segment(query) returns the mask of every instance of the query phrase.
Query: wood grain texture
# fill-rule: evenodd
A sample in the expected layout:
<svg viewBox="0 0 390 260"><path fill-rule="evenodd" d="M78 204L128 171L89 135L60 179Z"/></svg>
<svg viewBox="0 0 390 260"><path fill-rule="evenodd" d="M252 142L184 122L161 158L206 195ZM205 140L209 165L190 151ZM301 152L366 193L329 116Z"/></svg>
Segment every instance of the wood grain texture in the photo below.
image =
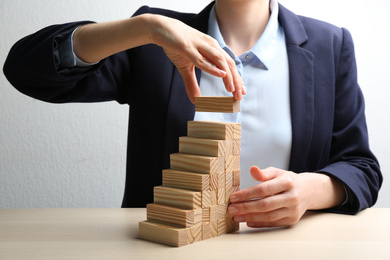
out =
<svg viewBox="0 0 390 260"><path fill-rule="evenodd" d="M217 156L233 155L233 140L217 140L186 136L179 138L179 153L195 154L196 155L212 156L219 157Z"/></svg>
<svg viewBox="0 0 390 260"><path fill-rule="evenodd" d="M165 169L167 170L163 170L163 186L178 188L192 190L197 191L210 190L210 175L208 174L195 173L183 171L174 170L170 169Z"/></svg>
<svg viewBox="0 0 390 260"><path fill-rule="evenodd" d="M187 126L187 136L218 140L234 140L235 135L239 134L235 128L238 128L232 123L221 122L213 121L188 121Z"/></svg>
<svg viewBox="0 0 390 260"><path fill-rule="evenodd" d="M240 101L235 100L232 96L224 97L218 97L202 96L200 97L196 97L195 100L195 110L198 112L212 112L233 113L240 112Z"/></svg>
<svg viewBox="0 0 390 260"><path fill-rule="evenodd" d="M193 209L202 208L202 199L201 192L192 191L183 189L180 189L162 186L155 186L154 189L154 203L185 209Z"/></svg>
<svg viewBox="0 0 390 260"><path fill-rule="evenodd" d="M190 227L194 225L202 223L202 209L187 210L175 207L160 205L155 203L147 204L147 220L154 222L163 223L161 224L171 225L179 227Z"/></svg>
<svg viewBox="0 0 390 260"><path fill-rule="evenodd" d="M202 223L188 228L179 228L153 222L148 221L144 221L139 223L139 236L140 238L164 244L178 247L187 245L202 240Z"/></svg>
<svg viewBox="0 0 390 260"><path fill-rule="evenodd" d="M220 173L224 171L224 161L223 157L213 157L207 156L195 155L180 153L170 154L171 169L178 170L209 174L215 174Z"/></svg>

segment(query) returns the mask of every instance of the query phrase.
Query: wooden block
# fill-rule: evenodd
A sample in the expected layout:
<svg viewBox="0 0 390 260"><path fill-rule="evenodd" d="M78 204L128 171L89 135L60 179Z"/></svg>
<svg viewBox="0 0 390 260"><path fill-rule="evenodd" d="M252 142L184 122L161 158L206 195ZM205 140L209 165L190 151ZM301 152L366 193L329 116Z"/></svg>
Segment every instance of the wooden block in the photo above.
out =
<svg viewBox="0 0 390 260"><path fill-rule="evenodd" d="M169 206L181 208L186 209L196 209L202 207L202 199L201 192L192 191L188 190L174 188L162 186L155 186L154 189L154 203Z"/></svg>
<svg viewBox="0 0 390 260"><path fill-rule="evenodd" d="M224 162L223 157L216 157L196 155L186 154L180 153L170 154L171 169L177 170L181 170L199 173L211 174L215 174L220 173L224 171Z"/></svg>
<svg viewBox="0 0 390 260"><path fill-rule="evenodd" d="M218 219L225 219L226 217L228 206L227 204L222 204L224 205L218 205Z"/></svg>
<svg viewBox="0 0 390 260"><path fill-rule="evenodd" d="M233 144L232 140L227 141L225 140L218 140L193 137L184 136L179 138L179 153L183 153L200 155L209 156L213 156L215 157L228 155L233 153Z"/></svg>
<svg viewBox="0 0 390 260"><path fill-rule="evenodd" d="M218 220L219 212L219 206L215 205L216 206L211 206L209 209L209 219L210 221L208 222L214 222Z"/></svg>
<svg viewBox="0 0 390 260"><path fill-rule="evenodd" d="M209 192L209 190L205 190L201 192L202 196L202 208L206 208L211 206L210 190Z"/></svg>
<svg viewBox="0 0 390 260"><path fill-rule="evenodd" d="M179 227L190 227L202 223L202 209L188 210L152 203L147 205L147 220L154 222L158 222L163 224L172 225Z"/></svg>
<svg viewBox="0 0 390 260"><path fill-rule="evenodd" d="M211 237L215 237L218 236L218 221L213 221L215 222L210 222L210 233Z"/></svg>
<svg viewBox="0 0 390 260"><path fill-rule="evenodd" d="M241 151L241 140L239 139L237 140L232 140L232 155L239 155Z"/></svg>
<svg viewBox="0 0 390 260"><path fill-rule="evenodd" d="M233 123L232 125L231 123L231 126L233 130L232 129L233 133L233 140L240 140L241 138L241 124L237 123Z"/></svg>
<svg viewBox="0 0 390 260"><path fill-rule="evenodd" d="M173 187L177 188L186 189L197 191L208 190L210 189L210 174L204 174L182 171L167 169L162 171L163 179L163 186Z"/></svg>
<svg viewBox="0 0 390 260"><path fill-rule="evenodd" d="M187 130L187 135L190 137L194 137L210 139L219 140L233 140L236 135L241 134L237 132L237 127L238 127L235 123L231 123L211 121L188 121Z"/></svg>
<svg viewBox="0 0 390 260"><path fill-rule="evenodd" d="M210 222L209 224L209 222L207 223L202 223L202 240L205 240L211 238Z"/></svg>
<svg viewBox="0 0 390 260"><path fill-rule="evenodd" d="M222 97L218 96L218 97L203 96L201 97L196 97L195 100L195 110L198 112L212 112L233 113L240 112L240 101L235 100L232 96Z"/></svg>
<svg viewBox="0 0 390 260"><path fill-rule="evenodd" d="M234 191L233 186L229 186L231 187L226 187L225 193L226 199L225 197L225 202L228 203L230 202L230 197L233 193Z"/></svg>
<svg viewBox="0 0 390 260"><path fill-rule="evenodd" d="M218 205L218 196L216 188L215 190L210 190L210 202L211 206L216 205Z"/></svg>
<svg viewBox="0 0 390 260"><path fill-rule="evenodd" d="M219 175L221 174L214 174L210 175L210 190L214 190L218 189L219 181Z"/></svg>
<svg viewBox="0 0 390 260"><path fill-rule="evenodd" d="M224 157L224 163L225 167L224 171L227 172L236 170L240 169L240 156L238 155L228 155Z"/></svg>
<svg viewBox="0 0 390 260"><path fill-rule="evenodd" d="M235 170L232 172L233 176L233 184L231 185L236 186L240 186L240 172L242 171L238 170Z"/></svg>
<svg viewBox="0 0 390 260"><path fill-rule="evenodd" d="M233 172L231 171L227 172L225 174L225 185L226 189L228 187L232 187L233 185Z"/></svg>
<svg viewBox="0 0 390 260"><path fill-rule="evenodd" d="M235 232L239 230L239 223L235 222L234 221L232 217L230 216L228 217L227 217L225 222L226 224L226 232L229 233Z"/></svg>
<svg viewBox="0 0 390 260"><path fill-rule="evenodd" d="M201 240L202 236L202 223L188 228L182 228L174 227L149 221L144 221L139 223L139 236L140 238L164 244L178 247L190 244Z"/></svg>
<svg viewBox="0 0 390 260"><path fill-rule="evenodd" d="M221 219L218 219L218 236L222 235L227 233L226 220L225 218Z"/></svg>
<svg viewBox="0 0 390 260"><path fill-rule="evenodd" d="M203 223L208 222L210 222L210 208L202 208L202 221Z"/></svg>
<svg viewBox="0 0 390 260"><path fill-rule="evenodd" d="M218 175L218 189L225 189L226 187L226 177L225 173L221 173L219 174Z"/></svg>
<svg viewBox="0 0 390 260"><path fill-rule="evenodd" d="M225 194L225 190L224 188L220 188L219 190L218 188L218 195L217 200L218 198L218 205L222 205L225 204L225 200L226 196Z"/></svg>

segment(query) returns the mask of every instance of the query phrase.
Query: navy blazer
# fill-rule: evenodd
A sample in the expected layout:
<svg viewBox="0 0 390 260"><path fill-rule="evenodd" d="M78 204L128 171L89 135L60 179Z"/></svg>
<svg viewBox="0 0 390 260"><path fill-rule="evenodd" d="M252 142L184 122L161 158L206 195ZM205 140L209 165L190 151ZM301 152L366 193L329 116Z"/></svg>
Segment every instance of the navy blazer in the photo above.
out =
<svg viewBox="0 0 390 260"><path fill-rule="evenodd" d="M81 22L50 26L19 41L11 50L4 67L4 72L8 79L18 90L31 96L45 101L57 103L70 102L93 102L115 100L130 106L128 143L126 187L122 207L143 207L148 203L153 201L153 187L162 183L161 170L169 167L169 155L178 151L178 138L186 135L187 121L194 119L194 107L187 97L181 76L161 48L155 45L147 45L128 50L114 55L89 68L62 68L57 43L67 37L71 31L85 22ZM330 211L354 214L376 202L382 179L379 164L369 148L364 109L364 100L357 82L357 75L352 38L348 31L317 20L295 15L280 4L279 21L285 32L289 63L292 127L293 132L292 147L289 170L296 172L319 172L327 174L343 182L349 193L349 203L342 208L328 209ZM136 15L144 13L155 13L175 18L203 32L207 32L209 14L213 2L198 14L186 14L144 6L137 11ZM198 81L200 81L200 71L196 70Z"/></svg>

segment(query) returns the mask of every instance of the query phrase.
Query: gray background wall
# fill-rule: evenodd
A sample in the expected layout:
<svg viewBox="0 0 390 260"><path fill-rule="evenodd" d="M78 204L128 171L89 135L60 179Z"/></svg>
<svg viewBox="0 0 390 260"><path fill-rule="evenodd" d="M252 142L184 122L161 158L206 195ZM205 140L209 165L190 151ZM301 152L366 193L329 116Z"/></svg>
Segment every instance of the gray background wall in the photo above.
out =
<svg viewBox="0 0 390 260"><path fill-rule="evenodd" d="M95 207L103 208L120 207L124 188L128 111L128 106L122 106L114 102L95 104L64 104L58 105L41 102L18 93L6 80L1 72L0 77L0 208ZM323 1L301 0L279 0L283 4L296 13L321 19L349 29L354 37L359 73L359 81L366 98L366 111L372 148L380 160L385 177L385 181L376 207L390 207L390 182L386 178L390 173L389 138L390 119L389 84L390 36L389 32L390 18L388 14L390 7L390 1L386 0L331 0ZM47 0L34 1L22 0L1 0L0 5L0 64L3 65L6 56L13 43L22 37L48 25L78 20L109 21L128 17L140 6L144 4L189 12L199 12L210 0L185 1L175 0L117 0L113 1L95 0L69 0L65 1Z"/></svg>

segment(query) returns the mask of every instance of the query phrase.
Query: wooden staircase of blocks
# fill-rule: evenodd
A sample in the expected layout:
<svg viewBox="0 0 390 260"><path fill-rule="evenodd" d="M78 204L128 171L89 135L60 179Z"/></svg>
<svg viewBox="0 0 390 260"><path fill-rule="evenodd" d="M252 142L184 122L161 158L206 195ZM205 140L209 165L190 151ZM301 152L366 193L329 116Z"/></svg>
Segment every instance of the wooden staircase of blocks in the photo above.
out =
<svg viewBox="0 0 390 260"><path fill-rule="evenodd" d="M147 220L139 223L139 238L173 246L181 246L239 230L239 224L234 222L231 215L227 213L229 198L232 193L239 190L240 178L241 124L209 121L188 121L188 135L179 139L179 153L171 154L170 159L171 168L162 171L162 186L154 187L154 203L147 204ZM196 111L211 112L239 112L240 104L231 97L201 97L196 99L195 104Z"/></svg>

